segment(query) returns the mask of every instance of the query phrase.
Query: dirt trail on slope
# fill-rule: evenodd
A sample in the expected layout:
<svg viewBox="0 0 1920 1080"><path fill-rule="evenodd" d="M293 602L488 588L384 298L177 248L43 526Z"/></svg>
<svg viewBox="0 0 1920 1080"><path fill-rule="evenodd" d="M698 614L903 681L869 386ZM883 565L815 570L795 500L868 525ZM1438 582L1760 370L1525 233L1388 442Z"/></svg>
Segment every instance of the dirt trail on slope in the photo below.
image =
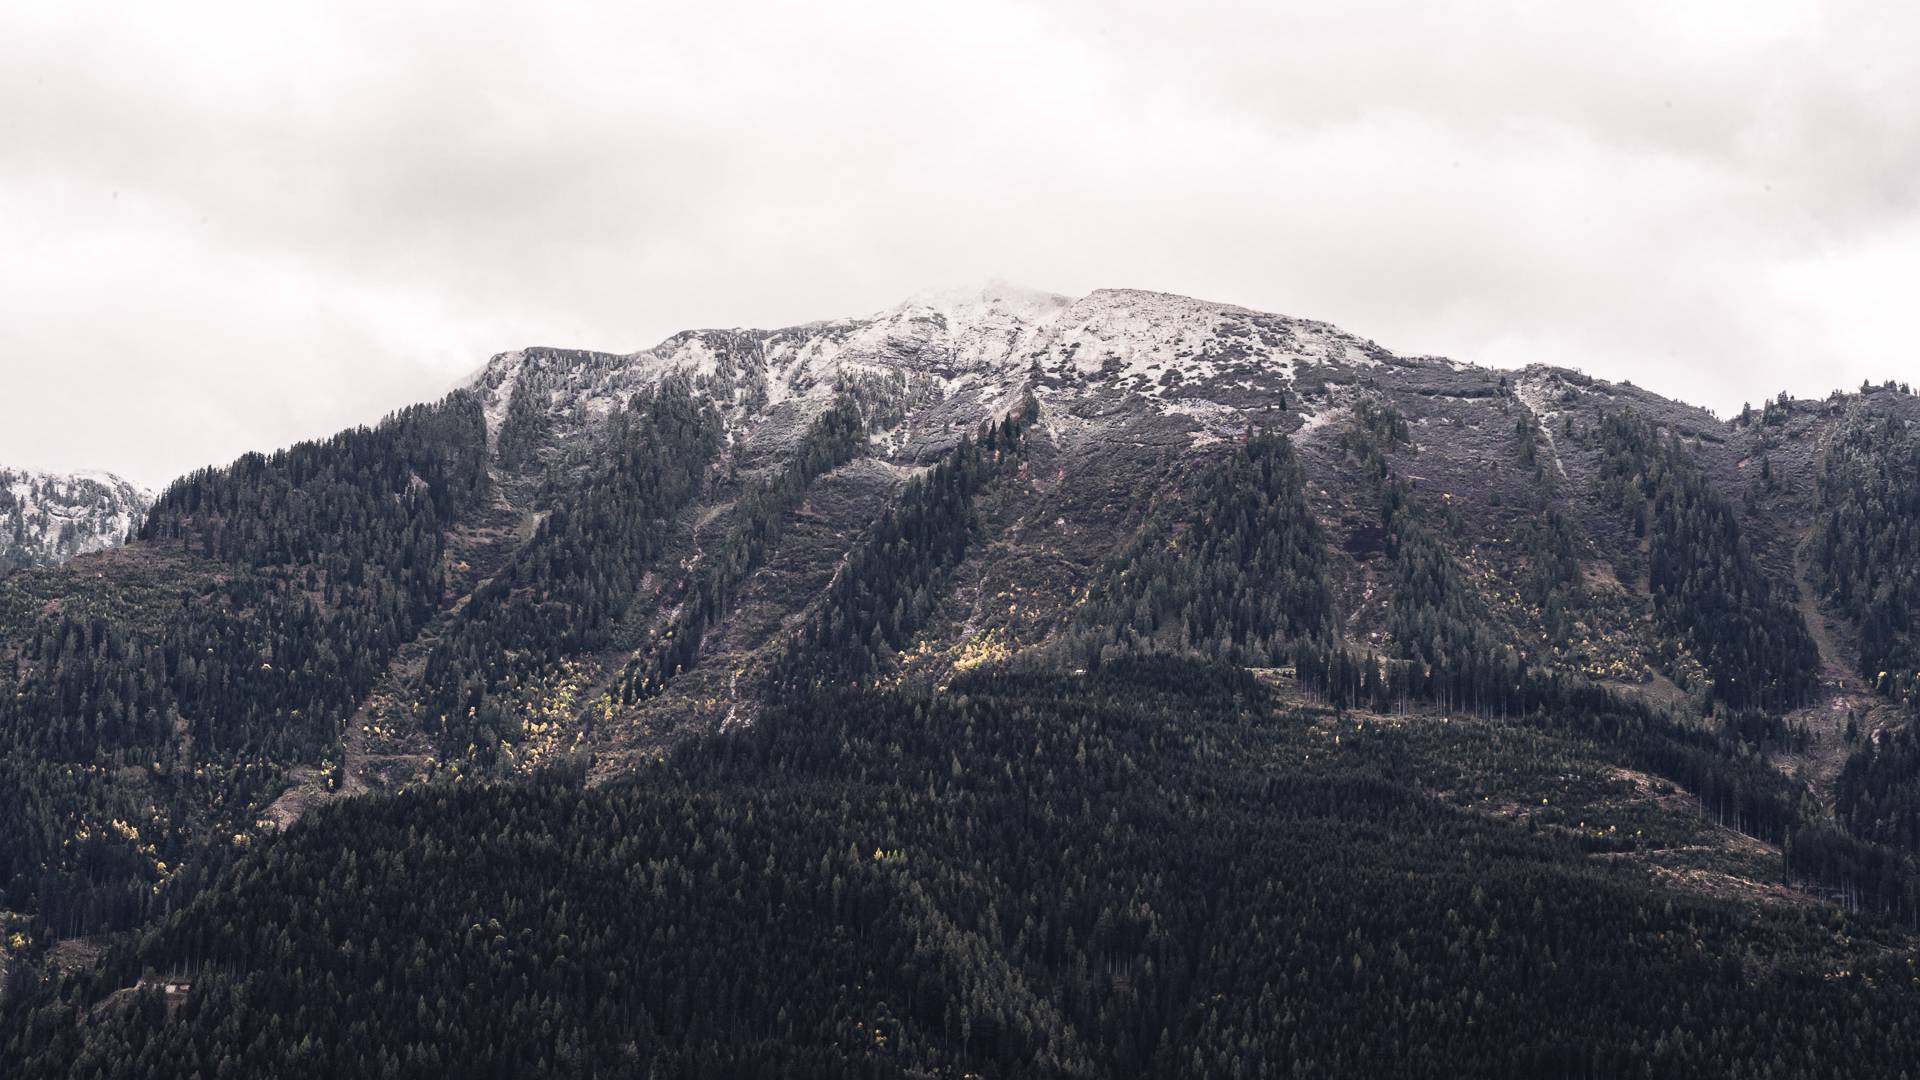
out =
<svg viewBox="0 0 1920 1080"><path fill-rule="evenodd" d="M375 708L416 688L429 652L445 630L479 590L485 588L537 531L547 512L521 509L507 496L503 479L490 469L493 491L489 520L448 530L443 559L445 566L472 560L486 564L488 569L443 608L417 635L396 650L374 688L349 718L342 734L339 779L331 788L319 769L302 765L289 771L290 785L261 814L283 832L313 807L343 796L355 796L388 784L393 776L412 776L432 755L420 746L416 733L382 729Z"/></svg>
<svg viewBox="0 0 1920 1080"><path fill-rule="evenodd" d="M1850 662L1854 651L1837 637L1810 578L1813 529L1809 528L1794 548L1796 604L1820 658L1819 687L1810 703L1786 716L1789 725L1803 728L1810 734L1807 749L1778 755L1778 763L1785 772L1804 782L1822 807L1830 808L1834 797L1834 786L1848 756L1876 730L1891 721L1882 701L1871 693ZM1849 744L1844 733L1850 716L1857 721L1861 740Z"/></svg>

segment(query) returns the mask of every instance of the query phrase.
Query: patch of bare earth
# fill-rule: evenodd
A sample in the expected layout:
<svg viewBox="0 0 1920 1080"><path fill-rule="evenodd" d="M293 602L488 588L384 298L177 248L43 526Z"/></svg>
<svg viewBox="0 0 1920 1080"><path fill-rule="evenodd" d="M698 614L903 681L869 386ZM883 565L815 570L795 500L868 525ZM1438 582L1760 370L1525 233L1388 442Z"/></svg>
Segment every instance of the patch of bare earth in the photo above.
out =
<svg viewBox="0 0 1920 1080"><path fill-rule="evenodd" d="M1846 628L1823 610L1811 581L1811 530L1807 531L1795 550L1794 564L1797 606L1818 651L1821 664L1819 687L1810 703L1786 716L1788 725L1807 732L1806 747L1777 755L1776 761L1785 773L1803 782L1823 807L1831 807L1835 783L1849 755L1865 740L1898 721L1897 710L1871 691L1857 675L1851 661L1858 649L1848 638ZM1845 734L1850 720L1856 725L1857 739L1849 742Z"/></svg>
<svg viewBox="0 0 1920 1080"><path fill-rule="evenodd" d="M1694 796L1674 784L1639 771L1615 766L1607 771L1614 778L1632 784L1630 799L1653 803L1664 812L1697 818L1708 832L1709 842L1623 852L1596 853L1594 858L1642 866L1656 878L1693 892L1721 899L1756 901L1808 906L1817 902L1811 895L1780 882L1758 880L1706 866L1688 865L1695 858L1732 854L1763 865L1777 865L1783 856L1779 847L1706 819Z"/></svg>

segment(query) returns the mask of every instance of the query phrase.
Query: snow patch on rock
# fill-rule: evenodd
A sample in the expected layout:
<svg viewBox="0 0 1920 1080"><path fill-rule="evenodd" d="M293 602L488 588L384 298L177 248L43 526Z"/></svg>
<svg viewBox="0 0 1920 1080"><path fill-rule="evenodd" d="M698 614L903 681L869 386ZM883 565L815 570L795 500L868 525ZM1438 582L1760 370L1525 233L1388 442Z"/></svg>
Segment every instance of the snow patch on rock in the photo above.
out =
<svg viewBox="0 0 1920 1080"><path fill-rule="evenodd" d="M1561 479L1568 479L1568 473L1557 449L1552 421L1560 412L1555 407L1567 385L1556 376L1544 369L1528 368L1513 383L1515 398L1535 417Z"/></svg>
<svg viewBox="0 0 1920 1080"><path fill-rule="evenodd" d="M0 568L48 565L118 545L143 522L155 498L152 493L112 473L94 470L70 473L0 468Z"/></svg>

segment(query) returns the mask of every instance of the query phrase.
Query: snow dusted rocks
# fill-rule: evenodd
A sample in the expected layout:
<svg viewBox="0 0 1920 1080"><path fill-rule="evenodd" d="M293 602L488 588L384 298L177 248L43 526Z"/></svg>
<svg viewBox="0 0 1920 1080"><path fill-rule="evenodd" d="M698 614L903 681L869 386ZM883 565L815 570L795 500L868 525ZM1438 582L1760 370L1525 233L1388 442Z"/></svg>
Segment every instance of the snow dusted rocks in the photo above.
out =
<svg viewBox="0 0 1920 1080"><path fill-rule="evenodd" d="M61 474L0 467L0 571L59 563L75 556L119 545L143 520L153 500L152 494L117 476L101 472Z"/></svg>
<svg viewBox="0 0 1920 1080"><path fill-rule="evenodd" d="M1318 393L1329 383L1349 385L1381 365L1428 366L1448 375L1463 367L1444 361L1403 359L1328 324L1156 292L1105 288L1079 298L997 284L979 288L923 293L867 318L828 320L775 330L686 330L645 351L624 355L531 347L497 356L471 384L483 396L491 441L514 447L520 427L539 428L549 461L559 446L592 441L595 424L633 393L676 371L688 376L723 408L731 440L777 444L825 408L839 388L853 384L898 406L899 425L874 434L876 452L893 461L926 461L980 421L1003 411L1031 390L1047 411L1103 411L1089 402L1165 418L1204 445L1255 422L1293 426L1316 410L1300 405L1296 384Z"/></svg>

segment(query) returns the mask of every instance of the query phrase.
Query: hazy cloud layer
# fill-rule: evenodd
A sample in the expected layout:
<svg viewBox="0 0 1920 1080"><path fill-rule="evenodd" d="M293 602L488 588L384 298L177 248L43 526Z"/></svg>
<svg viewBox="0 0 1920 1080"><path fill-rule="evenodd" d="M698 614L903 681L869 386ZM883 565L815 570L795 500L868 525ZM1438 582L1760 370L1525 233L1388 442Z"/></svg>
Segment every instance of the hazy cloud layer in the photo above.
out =
<svg viewBox="0 0 1920 1080"><path fill-rule="evenodd" d="M1073 294L1109 284L1161 289L1331 320L1396 349L1498 364L1550 361L1634 381L1723 411L1787 388L1802 396L1889 377L1920 380L1905 320L1920 260L1920 8L1837 3L1373 4L535 4L513 10L478 4L102 4L13 0L0 25L0 462L105 468L156 484L180 470L337 428L438 393L494 352L532 342L632 351L689 325L778 325L879 309L922 289L997 277Z"/></svg>

